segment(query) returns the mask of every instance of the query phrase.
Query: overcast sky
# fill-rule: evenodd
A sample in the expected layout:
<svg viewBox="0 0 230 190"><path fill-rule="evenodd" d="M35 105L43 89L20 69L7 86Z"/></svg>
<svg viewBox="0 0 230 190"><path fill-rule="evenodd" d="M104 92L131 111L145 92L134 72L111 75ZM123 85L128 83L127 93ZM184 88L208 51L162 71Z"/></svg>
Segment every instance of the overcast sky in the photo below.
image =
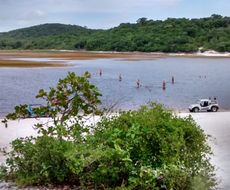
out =
<svg viewBox="0 0 230 190"><path fill-rule="evenodd" d="M210 16L212 14L220 14L224 16L230 16L230 0L0 0L0 32L7 31L14 29L21 28L44 23L53 23L74 24L82 26L86 26L89 28L110 28L125 22L136 22L137 19L141 17L146 17L154 20L161 19L165 19L169 17L176 17L197 18Z"/></svg>

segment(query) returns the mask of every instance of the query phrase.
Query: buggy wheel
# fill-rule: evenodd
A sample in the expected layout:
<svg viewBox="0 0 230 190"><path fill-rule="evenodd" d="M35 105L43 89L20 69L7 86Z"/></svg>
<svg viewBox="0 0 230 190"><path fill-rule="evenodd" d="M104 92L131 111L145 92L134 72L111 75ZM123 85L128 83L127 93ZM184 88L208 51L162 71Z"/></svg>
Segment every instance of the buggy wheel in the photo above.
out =
<svg viewBox="0 0 230 190"><path fill-rule="evenodd" d="M219 109L215 106L214 105L211 109L212 112L217 112L218 110Z"/></svg>
<svg viewBox="0 0 230 190"><path fill-rule="evenodd" d="M198 111L199 113L199 109L200 108L197 107L193 108L193 112L197 113Z"/></svg>

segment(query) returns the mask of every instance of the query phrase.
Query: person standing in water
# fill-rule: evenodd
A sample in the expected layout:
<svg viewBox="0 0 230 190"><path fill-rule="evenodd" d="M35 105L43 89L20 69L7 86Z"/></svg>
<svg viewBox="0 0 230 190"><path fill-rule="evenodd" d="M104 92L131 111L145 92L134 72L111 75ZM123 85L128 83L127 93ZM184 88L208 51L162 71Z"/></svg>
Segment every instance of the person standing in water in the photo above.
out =
<svg viewBox="0 0 230 190"><path fill-rule="evenodd" d="M172 76L172 84L176 83L175 82L174 76Z"/></svg>
<svg viewBox="0 0 230 190"><path fill-rule="evenodd" d="M121 82L122 81L122 77L120 73L119 75L119 81Z"/></svg>
<svg viewBox="0 0 230 190"><path fill-rule="evenodd" d="M162 85L162 89L165 90L166 90L166 84L165 80L163 80Z"/></svg>
<svg viewBox="0 0 230 190"><path fill-rule="evenodd" d="M140 86L140 80L138 79L136 83L137 84L137 88L141 87Z"/></svg>
<svg viewBox="0 0 230 190"><path fill-rule="evenodd" d="M99 75L102 76L102 70L100 68L99 73Z"/></svg>

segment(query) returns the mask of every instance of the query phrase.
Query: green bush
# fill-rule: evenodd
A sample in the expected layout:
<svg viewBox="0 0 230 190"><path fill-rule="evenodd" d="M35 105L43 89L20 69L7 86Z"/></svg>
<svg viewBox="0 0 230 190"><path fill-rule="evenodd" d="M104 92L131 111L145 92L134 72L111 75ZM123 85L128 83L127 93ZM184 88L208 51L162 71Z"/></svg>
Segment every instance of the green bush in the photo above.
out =
<svg viewBox="0 0 230 190"><path fill-rule="evenodd" d="M6 162L10 169L8 175L8 179L14 179L20 185L34 185L55 183L56 184L68 182L71 182L72 178L70 178L72 174L67 166L67 162L65 156L65 152L73 148L74 144L70 142L66 141L61 141L55 138L46 136L40 136L42 137L33 138L17 139L11 143L13 150L8 154L8 158Z"/></svg>
<svg viewBox="0 0 230 190"><path fill-rule="evenodd" d="M213 174L214 168L209 162L210 147L206 143L207 137L204 133L195 123L190 117L184 119L176 117L172 113L161 106L156 104L151 104L148 106L144 106L137 111L124 112L116 117L103 119L98 125L93 134L89 139L89 144L93 144L99 146L102 150L110 152L104 157L98 160L98 166L95 174L91 173L94 178L99 174L100 180L94 180L95 183L99 182L109 187L119 185L131 186L134 189L154 189L158 182L158 178L162 176L162 181L161 185L165 186L169 189L193 189L195 185L200 186L196 182L200 181L205 190L215 186L215 180ZM117 179L111 185L111 180L107 179ZM112 173L112 178L109 174Z"/></svg>
<svg viewBox="0 0 230 190"><path fill-rule="evenodd" d="M176 116L170 111L157 104L151 104L136 111L121 112L118 116L102 118L92 132L85 136L84 140L78 143L44 135L40 137L34 138L18 139L12 143L12 150L7 161L8 172L6 176L17 181L20 185L55 184L74 184L87 189L91 188L98 189L168 189L189 190L197 189L208 190L214 188L216 184L213 166L209 162L210 148L207 144L207 137L191 118L180 118Z"/></svg>

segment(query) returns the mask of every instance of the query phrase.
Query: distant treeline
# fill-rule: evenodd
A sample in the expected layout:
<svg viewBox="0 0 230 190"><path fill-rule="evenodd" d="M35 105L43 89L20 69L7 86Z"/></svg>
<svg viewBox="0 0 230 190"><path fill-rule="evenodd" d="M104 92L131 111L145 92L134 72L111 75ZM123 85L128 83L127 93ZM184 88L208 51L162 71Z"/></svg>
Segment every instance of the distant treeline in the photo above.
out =
<svg viewBox="0 0 230 190"><path fill-rule="evenodd" d="M211 49L221 52L230 51L230 17L225 17L215 14L209 17L197 19L175 18L169 18L163 21L159 20L149 20L146 18L139 18L136 23L123 23L116 27L106 30L95 30L73 25L53 24L45 24L12 31L4 33L0 33L0 49L67 49L84 50L107 51L130 51L153 52L196 52L201 46L204 50Z"/></svg>

